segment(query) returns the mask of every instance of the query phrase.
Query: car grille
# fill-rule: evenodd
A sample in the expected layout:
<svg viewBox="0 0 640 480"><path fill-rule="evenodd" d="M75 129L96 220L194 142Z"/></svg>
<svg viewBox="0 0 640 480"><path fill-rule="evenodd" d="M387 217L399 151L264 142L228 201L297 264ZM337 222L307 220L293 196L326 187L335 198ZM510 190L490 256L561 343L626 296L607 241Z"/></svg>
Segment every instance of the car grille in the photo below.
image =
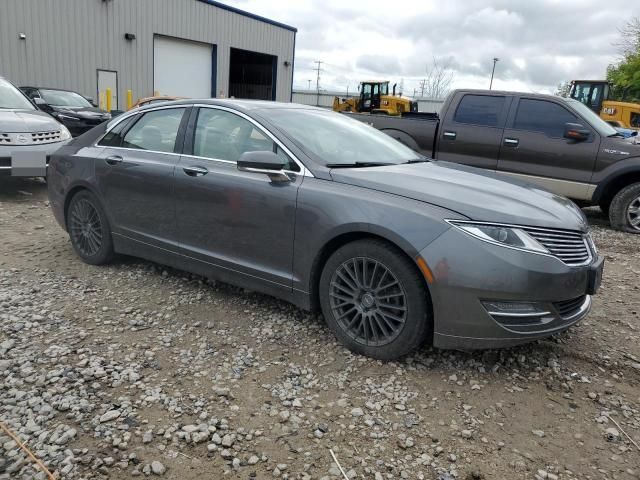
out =
<svg viewBox="0 0 640 480"><path fill-rule="evenodd" d="M12 140L9 134L5 133L0 133L0 145L3 144L11 144L12 142Z"/></svg>
<svg viewBox="0 0 640 480"><path fill-rule="evenodd" d="M31 142L34 144L48 143L57 142L61 140L61 130L54 130L56 131L51 131L37 132L31 133Z"/></svg>
<svg viewBox="0 0 640 480"><path fill-rule="evenodd" d="M522 229L524 230L547 249L550 253L558 258L568 265L573 266L583 265L590 262L592 258L591 253L586 239L586 235L580 232L570 231L541 229L526 227Z"/></svg>
<svg viewBox="0 0 640 480"><path fill-rule="evenodd" d="M564 318L570 317L577 313L582 307L586 299L586 295L582 295L582 296L569 300L554 303L554 307L555 307L559 315Z"/></svg>

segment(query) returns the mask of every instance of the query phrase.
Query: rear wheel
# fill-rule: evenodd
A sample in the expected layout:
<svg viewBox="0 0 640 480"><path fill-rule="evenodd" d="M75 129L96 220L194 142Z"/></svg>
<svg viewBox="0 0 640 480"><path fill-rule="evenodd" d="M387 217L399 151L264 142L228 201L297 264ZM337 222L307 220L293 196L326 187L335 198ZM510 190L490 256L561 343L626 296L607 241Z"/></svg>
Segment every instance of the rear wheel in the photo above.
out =
<svg viewBox="0 0 640 480"><path fill-rule="evenodd" d="M329 326L341 342L354 352L383 360L392 360L409 353L421 345L430 334L432 322L428 300L428 294L418 270L403 253L387 243L376 240L363 240L348 244L335 251L325 265L320 281L320 300L323 313Z"/></svg>
<svg viewBox="0 0 640 480"><path fill-rule="evenodd" d="M610 222L613 228L631 233L640 234L640 183L635 183L624 188L615 195L611 203L609 210L609 214Z"/></svg>
<svg viewBox="0 0 640 480"><path fill-rule="evenodd" d="M77 254L84 262L95 265L107 263L113 258L114 254L110 227L106 214L95 196L88 191L80 191L71 200L67 212L67 228L73 248Z"/></svg>

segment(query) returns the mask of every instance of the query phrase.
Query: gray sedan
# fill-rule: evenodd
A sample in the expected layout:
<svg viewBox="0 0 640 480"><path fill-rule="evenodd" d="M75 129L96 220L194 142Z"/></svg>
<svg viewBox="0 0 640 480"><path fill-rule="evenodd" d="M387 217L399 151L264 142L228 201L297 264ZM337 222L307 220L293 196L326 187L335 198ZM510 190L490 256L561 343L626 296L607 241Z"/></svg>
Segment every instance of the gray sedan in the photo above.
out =
<svg viewBox="0 0 640 480"><path fill-rule="evenodd" d="M562 331L586 316L601 280L602 266L583 214L571 201L531 185L516 183L491 172L426 159L370 126L333 112L300 105L238 100L188 100L136 109L71 141L52 157L48 172L49 197L54 216L69 235L78 257L90 264L106 264L116 252L136 256L283 298L305 309L320 309L337 338L354 352L389 360L407 354L427 341L440 348L485 348L519 344Z"/></svg>

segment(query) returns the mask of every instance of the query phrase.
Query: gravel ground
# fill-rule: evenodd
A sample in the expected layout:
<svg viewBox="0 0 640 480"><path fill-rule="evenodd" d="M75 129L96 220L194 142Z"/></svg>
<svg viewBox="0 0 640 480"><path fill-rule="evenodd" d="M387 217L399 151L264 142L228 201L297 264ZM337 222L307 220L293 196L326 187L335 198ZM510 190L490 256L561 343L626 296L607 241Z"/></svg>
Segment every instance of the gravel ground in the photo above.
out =
<svg viewBox="0 0 640 480"><path fill-rule="evenodd" d="M635 479L640 478L640 452L623 433L640 443L640 237L611 231L598 208L588 210L596 241L607 262L603 287L587 320L556 337L519 348L469 353L425 349L399 362L384 363L353 355L337 344L320 319L278 300L135 259L121 258L107 268L84 265L73 253L67 236L56 224L47 206L45 185L34 179L0 179L0 417L59 478L124 478L147 476L175 479L226 478L343 479L331 455L331 449L349 478L376 479ZM0 478L44 479L7 435L0 434Z"/></svg>

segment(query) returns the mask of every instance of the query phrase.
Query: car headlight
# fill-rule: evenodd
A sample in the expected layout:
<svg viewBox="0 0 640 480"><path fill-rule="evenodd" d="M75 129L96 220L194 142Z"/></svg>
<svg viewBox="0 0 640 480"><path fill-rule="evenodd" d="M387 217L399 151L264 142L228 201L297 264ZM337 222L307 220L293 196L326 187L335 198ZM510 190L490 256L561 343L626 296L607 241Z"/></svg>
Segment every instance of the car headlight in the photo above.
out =
<svg viewBox="0 0 640 480"><path fill-rule="evenodd" d="M547 249L525 231L517 227L480 223L472 223L453 221L449 221L449 223L466 233L479 239L487 242L503 246L531 251L541 253L550 253Z"/></svg>
<svg viewBox="0 0 640 480"><path fill-rule="evenodd" d="M60 132L61 140L67 140L71 138L71 135L69 131L65 126L61 124L60 127Z"/></svg>

